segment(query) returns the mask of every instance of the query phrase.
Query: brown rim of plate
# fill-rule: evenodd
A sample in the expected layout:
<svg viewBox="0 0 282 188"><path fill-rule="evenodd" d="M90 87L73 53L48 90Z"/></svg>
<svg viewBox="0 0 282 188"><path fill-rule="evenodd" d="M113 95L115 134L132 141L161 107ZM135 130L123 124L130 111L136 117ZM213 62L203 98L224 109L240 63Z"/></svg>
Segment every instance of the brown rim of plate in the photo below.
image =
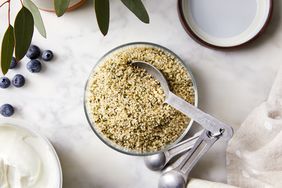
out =
<svg viewBox="0 0 282 188"><path fill-rule="evenodd" d="M224 47L211 44L202 39L195 33L194 33L189 25L186 20L183 12L183 8L182 4L183 0L178 0L178 6L177 4L178 14L179 18L182 25L190 37L200 44L209 48L221 50L226 50L237 49L241 47L242 47L258 38L266 29L267 27L270 23L272 17L273 11L273 0L269 0L270 4L269 10L268 12L268 16L262 28L261 29L255 36L248 40L240 44L232 46Z"/></svg>
<svg viewBox="0 0 282 188"><path fill-rule="evenodd" d="M78 8L83 5L86 1L87 0L82 0L77 3L73 5L67 9L67 12L72 11ZM46 9L42 8L38 8L41 10L47 12L55 12L55 10Z"/></svg>

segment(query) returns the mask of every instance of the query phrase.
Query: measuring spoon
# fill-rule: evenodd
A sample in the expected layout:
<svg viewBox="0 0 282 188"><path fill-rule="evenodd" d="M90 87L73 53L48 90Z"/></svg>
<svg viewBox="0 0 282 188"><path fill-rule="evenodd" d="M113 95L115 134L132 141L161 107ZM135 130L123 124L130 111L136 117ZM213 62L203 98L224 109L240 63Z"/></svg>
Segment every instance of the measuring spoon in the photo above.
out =
<svg viewBox="0 0 282 188"><path fill-rule="evenodd" d="M150 64L145 62L139 61L135 61L131 63L133 65L144 69L150 74L158 81L160 82L161 86L163 89L166 97L165 102L166 103L178 110L192 119L208 130L214 135L218 134L220 133L225 140L228 140L232 137L233 133L233 128L220 121L214 117L202 111L193 105L190 104L180 97L179 97L170 91L168 84L164 76L163 75L157 68Z"/></svg>
<svg viewBox="0 0 282 188"><path fill-rule="evenodd" d="M153 155L147 156L144 159L145 163L148 168L154 171L160 170L164 168L173 158L191 149L195 144L197 140L203 131L198 131L194 136L183 141L177 144L166 151L158 153Z"/></svg>
<svg viewBox="0 0 282 188"><path fill-rule="evenodd" d="M220 137L222 135L212 135L210 131L205 130L200 136L195 145L191 150L186 153L178 160L173 164L172 169L169 170L162 174L159 180L159 184L158 187L161 188L185 188L187 183L188 177L192 169L199 160L212 146Z"/></svg>

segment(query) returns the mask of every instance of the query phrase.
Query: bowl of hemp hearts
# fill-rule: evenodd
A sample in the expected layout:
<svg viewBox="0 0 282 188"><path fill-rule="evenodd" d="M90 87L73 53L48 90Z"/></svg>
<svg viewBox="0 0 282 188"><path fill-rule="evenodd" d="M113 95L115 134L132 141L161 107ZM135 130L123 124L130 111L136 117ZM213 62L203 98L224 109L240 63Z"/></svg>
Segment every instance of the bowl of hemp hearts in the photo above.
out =
<svg viewBox="0 0 282 188"><path fill-rule="evenodd" d="M165 150L180 141L186 135L192 124L192 120L172 107L164 103L165 95L158 81L157 81L143 69L130 65L134 61L144 61L152 64L160 70L166 78L172 91L193 105L197 105L198 100L196 85L191 73L184 65L179 57L167 49L158 45L150 43L130 43L118 47L109 52L101 58L93 69L86 84L85 90L84 103L85 114L92 129L102 141L112 148L124 153L132 155L148 155Z"/></svg>

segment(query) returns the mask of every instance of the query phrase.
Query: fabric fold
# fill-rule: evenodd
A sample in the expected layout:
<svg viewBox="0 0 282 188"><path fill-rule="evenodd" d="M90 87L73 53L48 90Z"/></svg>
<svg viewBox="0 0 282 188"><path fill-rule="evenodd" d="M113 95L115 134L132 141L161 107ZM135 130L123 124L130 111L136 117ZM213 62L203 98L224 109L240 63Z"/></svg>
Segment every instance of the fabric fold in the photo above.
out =
<svg viewBox="0 0 282 188"><path fill-rule="evenodd" d="M187 188L196 188L200 187L207 188L232 188L236 187L247 188L282 188L282 67L277 75L269 95L268 99L250 113L239 129L235 133L228 145L226 154L227 168L227 181L229 185L196 179L191 179L188 184Z"/></svg>
<svg viewBox="0 0 282 188"><path fill-rule="evenodd" d="M234 135L227 148L227 176L229 184L241 187L252 188L282 187L282 70L280 70L277 75L276 79L270 92L268 99L258 107L254 109Z"/></svg>

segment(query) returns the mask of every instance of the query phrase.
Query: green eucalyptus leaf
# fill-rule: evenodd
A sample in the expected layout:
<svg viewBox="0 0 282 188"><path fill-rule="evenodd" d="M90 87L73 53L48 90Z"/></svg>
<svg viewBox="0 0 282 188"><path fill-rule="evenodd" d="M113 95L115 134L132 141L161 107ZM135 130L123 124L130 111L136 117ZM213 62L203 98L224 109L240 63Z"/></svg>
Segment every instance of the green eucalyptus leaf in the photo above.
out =
<svg viewBox="0 0 282 188"><path fill-rule="evenodd" d="M59 17L63 15L67 10L70 2L70 0L54 0L54 4L56 15Z"/></svg>
<svg viewBox="0 0 282 188"><path fill-rule="evenodd" d="M105 35L107 34L109 27L110 15L110 11L109 0L95 0L94 9L95 7L96 16L98 24L99 27L101 32Z"/></svg>
<svg viewBox="0 0 282 188"><path fill-rule="evenodd" d="M24 0L23 3L26 8L29 9L29 10L32 14L34 21L34 23L39 33L45 38L46 38L46 32L45 28L41 15L37 6L30 0Z"/></svg>
<svg viewBox="0 0 282 188"><path fill-rule="evenodd" d="M32 39L34 28L34 22L33 17L31 13L27 8L23 7L22 7L20 11L18 13L15 20L14 26L15 46L15 55L17 60L18 60L22 59L25 55L30 45Z"/></svg>
<svg viewBox="0 0 282 188"><path fill-rule="evenodd" d="M137 16L141 21L145 23L149 23L149 16L141 0L121 0L125 6Z"/></svg>
<svg viewBox="0 0 282 188"><path fill-rule="evenodd" d="M12 26L10 24L6 31L3 38L1 52L1 65L2 73L5 74L7 73L10 66L10 64L12 59L14 48L14 30Z"/></svg>

